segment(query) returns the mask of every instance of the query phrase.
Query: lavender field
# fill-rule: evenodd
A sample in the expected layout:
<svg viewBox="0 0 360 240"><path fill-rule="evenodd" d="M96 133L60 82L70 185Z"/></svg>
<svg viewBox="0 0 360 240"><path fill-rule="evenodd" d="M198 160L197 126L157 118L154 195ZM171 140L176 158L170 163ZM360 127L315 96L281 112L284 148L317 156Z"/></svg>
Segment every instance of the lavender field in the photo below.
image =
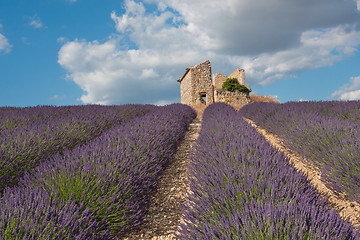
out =
<svg viewBox="0 0 360 240"><path fill-rule="evenodd" d="M184 218L185 223L181 224L180 239L311 239L360 239L359 232L353 228L349 222L342 220L315 188L310 183L305 175L297 171L283 154L275 149L252 127L243 119L243 115L238 113L228 105L220 103L215 103L207 108L204 113L202 127L190 165L190 190ZM258 111L256 107L253 114L256 115Z"/></svg>
<svg viewBox="0 0 360 240"><path fill-rule="evenodd" d="M340 194L345 193L348 199L360 203L360 110L360 101L354 101L343 102L337 101L332 101L330 102L291 102L283 104L259 103L254 103L243 108L241 112L245 117L253 120L256 124L277 135L283 139L286 146L308 159L315 166L320 170L321 176L328 188L332 189L335 193Z"/></svg>
<svg viewBox="0 0 360 240"><path fill-rule="evenodd" d="M140 224L144 216L146 208L149 204L149 197L156 189L156 178L172 157L189 124L195 116L195 111L185 105L176 104L163 107L145 106L94 107L85 108L81 119L68 117L80 125L88 120L94 135L82 130L83 135L93 136L83 143L72 147L60 147L61 151L53 151L44 158L35 166L28 167L22 175L14 173L19 179L16 187L6 188L0 201L0 239L115 239ZM12 126L16 129L23 130L36 119L31 114L20 120L21 124L9 124L2 127ZM63 124L68 124L70 130L64 132L71 138L79 134L76 128L72 130L68 122L59 120L56 124L50 125L64 130ZM28 157L24 157L9 162L14 165L21 165ZM63 131L50 131L46 133L50 140L54 139L53 135ZM29 138L36 143L42 141L30 134ZM94 130L103 124L102 134ZM50 119L58 117L56 115L48 114ZM7 160L1 158L2 163L6 166ZM42 136L41 131L35 132ZM22 136L27 136L24 132Z"/></svg>
<svg viewBox="0 0 360 240"><path fill-rule="evenodd" d="M76 106L56 107L44 106L24 108L20 108L6 107L0 108L0 183L0 197L5 187L10 187L16 185L24 172L30 170L49 158L54 154L70 149L83 144L99 136L114 125L118 125L144 114L154 109L154 106L139 106L135 105L113 106L97 106Z"/></svg>
<svg viewBox="0 0 360 240"><path fill-rule="evenodd" d="M151 199L158 187L158 178L171 162L179 144L196 115L195 111L187 105L174 104L160 107L151 105L39 107L25 108L0 107L0 239L80 239L122 239L128 234L141 228ZM229 105L222 103L211 104L203 113L201 130L189 160L189 189L186 204L183 208L183 221L176 236L182 240L211 239L335 239L360 239L360 233L346 219L342 219L328 202L310 183L306 176L294 168L283 154L271 146L244 118L249 118L262 127L280 136L288 147L310 159L321 171L327 184L338 194L345 193L348 198L360 202L359 187L359 144L360 102L318 102L314 103L288 103L284 104L258 103L249 104L237 112Z"/></svg>

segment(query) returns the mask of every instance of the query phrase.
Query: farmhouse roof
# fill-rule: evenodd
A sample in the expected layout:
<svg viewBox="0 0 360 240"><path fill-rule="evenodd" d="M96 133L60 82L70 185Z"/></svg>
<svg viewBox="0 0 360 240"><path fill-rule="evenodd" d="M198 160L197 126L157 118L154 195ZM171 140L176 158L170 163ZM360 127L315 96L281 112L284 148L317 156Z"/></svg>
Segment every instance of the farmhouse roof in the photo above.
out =
<svg viewBox="0 0 360 240"><path fill-rule="evenodd" d="M181 78L176 81L178 82L182 83L181 82L185 77L191 69L195 69L196 68L202 64L206 63L210 64L210 62L211 61L207 60L203 62L194 66L193 66L186 68L186 70L184 74Z"/></svg>
<svg viewBox="0 0 360 240"><path fill-rule="evenodd" d="M177 82L181 82L183 79L187 74L190 70L190 68L187 68L184 74L181 78L177 80Z"/></svg>

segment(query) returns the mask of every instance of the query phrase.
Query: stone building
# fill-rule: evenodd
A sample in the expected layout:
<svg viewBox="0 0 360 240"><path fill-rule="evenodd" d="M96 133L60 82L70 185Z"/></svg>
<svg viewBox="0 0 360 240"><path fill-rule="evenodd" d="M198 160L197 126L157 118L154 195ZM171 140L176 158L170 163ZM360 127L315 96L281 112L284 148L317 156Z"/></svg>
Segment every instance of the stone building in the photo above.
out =
<svg viewBox="0 0 360 240"><path fill-rule="evenodd" d="M220 74L215 74L211 77L211 65L209 60L191 67L187 68L183 76L178 81L180 85L181 103L189 105L193 107L197 107L202 105L206 106L215 102L224 102L237 107L250 103L249 93L245 92L241 92L237 90L233 92L227 91L223 91L222 88L223 83L229 78L236 78L241 85L245 85L245 73L244 69L237 68L231 75L227 76Z"/></svg>

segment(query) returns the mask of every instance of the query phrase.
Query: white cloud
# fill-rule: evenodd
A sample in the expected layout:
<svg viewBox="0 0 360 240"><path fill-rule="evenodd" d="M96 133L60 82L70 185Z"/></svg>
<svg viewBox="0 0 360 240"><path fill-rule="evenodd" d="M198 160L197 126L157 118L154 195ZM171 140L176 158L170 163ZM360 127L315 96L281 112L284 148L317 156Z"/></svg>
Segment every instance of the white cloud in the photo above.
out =
<svg viewBox="0 0 360 240"><path fill-rule="evenodd" d="M28 16L29 22L27 25L31 26L36 29L44 28L48 28L45 26L44 25L41 20L37 14L33 15L35 16L29 17Z"/></svg>
<svg viewBox="0 0 360 240"><path fill-rule="evenodd" d="M207 55L199 54L198 48L202 47L191 43L192 39L191 33L185 28L177 28L166 22L175 15L170 12L164 12L159 15L145 15L145 7L140 3L136 3L130 0L125 2L126 6L126 13L119 17L114 11L110 14L116 25L116 29L121 33L127 33L139 47L139 49L122 50L122 36L111 38L103 43L76 40L65 44L59 52L59 64L70 72L70 78L84 90L85 94L80 98L82 102L87 103L109 104L114 103L158 103L178 95L178 84L176 80L189 64L195 64L206 59Z"/></svg>
<svg viewBox="0 0 360 240"><path fill-rule="evenodd" d="M154 103L168 101L179 94L179 86L175 80L181 77L186 67L210 59L215 70L221 68L221 72L226 73L236 67L241 67L246 70L247 78L251 85L265 85L282 78L290 76L306 70L331 65L347 56L355 53L360 43L360 32L359 27L360 17L353 0L311 0L305 1L261 0L257 1L247 0L207 0L186 0L182 1L168 0L145 0L141 2L125 0L125 14L119 15L114 11L110 14L118 34L113 34L109 40L103 43L93 41L77 40L65 43L59 52L59 64L70 72L69 77L85 91L81 99L84 103L122 103L131 102ZM157 4L157 9L152 12L148 12L147 4Z"/></svg>
<svg viewBox="0 0 360 240"><path fill-rule="evenodd" d="M0 32L0 53L9 53L11 50L12 46L9 42L7 38L2 34Z"/></svg>
<svg viewBox="0 0 360 240"><path fill-rule="evenodd" d="M140 78L145 79L150 78L154 78L159 76L154 70L153 68L146 68L148 69L143 69L141 74Z"/></svg>
<svg viewBox="0 0 360 240"><path fill-rule="evenodd" d="M205 1L201 0L185 0L181 1L173 0L148 0L148 2L165 3L170 7L178 11L186 23L193 25L200 32L206 34L218 48L219 51L235 55L249 55L260 54L266 52L272 52L299 45L300 33L316 28L329 28L340 24L344 24L360 20L358 13L354 11L354 4L353 0L346 0L342 1L334 0L319 0L297 1L275 0L260 0L256 1L250 0L209 0Z"/></svg>
<svg viewBox="0 0 360 240"><path fill-rule="evenodd" d="M179 99L173 99L171 100L161 100L157 102L154 103L154 104L159 106L163 106L178 102L177 100Z"/></svg>
<svg viewBox="0 0 360 240"><path fill-rule="evenodd" d="M296 47L277 52L272 54L266 53L258 55L257 57L251 58L239 56L230 57L232 63L243 67L248 75L255 79L254 84L265 85L269 84L278 79L291 76L292 75L306 70L313 69L325 66L329 66L340 60L345 56L352 55L356 50L356 46L360 45L360 32L353 27L346 25L341 25L336 27L322 30L311 30L302 33L300 39L300 45Z"/></svg>
<svg viewBox="0 0 360 240"><path fill-rule="evenodd" d="M359 10L360 12L360 0L356 0L357 6L357 10Z"/></svg>
<svg viewBox="0 0 360 240"><path fill-rule="evenodd" d="M95 42L75 41L66 43L59 52L59 64L70 72L70 78L86 92L80 99L84 103L110 104L117 103L155 103L165 99L173 98L174 95L178 95L177 83L174 78L179 74L193 57L191 54L187 54L180 51L171 52L158 52L151 50L134 50L124 51L117 49L118 39L110 39L104 43ZM195 62L201 60L195 58Z"/></svg>
<svg viewBox="0 0 360 240"><path fill-rule="evenodd" d="M352 77L350 78L350 82L344 85L334 92L332 93L331 97L340 100L360 100L360 76L356 76L358 77Z"/></svg>
<svg viewBox="0 0 360 240"><path fill-rule="evenodd" d="M167 7L165 3L161 2L159 2L158 5L158 9L161 11L165 11Z"/></svg>
<svg viewBox="0 0 360 240"><path fill-rule="evenodd" d="M0 53L9 53L11 50L12 46L9 42L9 41L4 35L0 33ZM3 28L3 26L1 23L0 26L0 32Z"/></svg>

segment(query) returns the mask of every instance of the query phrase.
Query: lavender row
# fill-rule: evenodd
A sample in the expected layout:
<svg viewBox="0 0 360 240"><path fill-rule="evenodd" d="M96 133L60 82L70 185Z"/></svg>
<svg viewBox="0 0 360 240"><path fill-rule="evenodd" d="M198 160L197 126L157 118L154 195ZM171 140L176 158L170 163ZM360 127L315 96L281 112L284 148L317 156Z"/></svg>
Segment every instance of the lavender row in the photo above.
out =
<svg viewBox="0 0 360 240"><path fill-rule="evenodd" d="M280 136L284 141L285 145L307 158L321 171L321 176L327 186L338 194L345 193L349 199L360 203L360 194L358 190L360 187L360 121L360 101L341 102L333 101L331 102L293 102L282 104L266 104L262 103L252 104L242 109L241 112L247 117L253 120L262 127Z"/></svg>
<svg viewBox="0 0 360 240"><path fill-rule="evenodd" d="M88 141L97 137L115 124L119 124L135 117L140 116L156 108L155 106L126 105L122 106L94 106L43 107L38 107L21 109L26 113L21 114L21 111L12 111L19 115L19 120L27 116L27 120L32 121L21 127L19 126L12 129L3 129L0 135L0 195L5 187L15 185L24 172L35 167L41 162L47 159L52 155L67 149L71 149L80 144L84 144ZM15 119L15 114L10 114L11 118ZM5 122L7 118L3 118L0 122Z"/></svg>
<svg viewBox="0 0 360 240"><path fill-rule="evenodd" d="M178 145L184 135L189 124L195 116L194 110L185 105L175 104L164 107L160 107L156 110L116 128L112 129L90 143L73 149L55 157L50 161L42 164L24 177L21 182L21 187L6 190L0 204L0 238L13 239L112 239L120 238L141 224L150 201L150 195L156 191L157 185L156 180L166 165L170 163Z"/></svg>
<svg viewBox="0 0 360 240"><path fill-rule="evenodd" d="M38 106L34 107L0 107L0 120L1 118L0 127L1 132L8 130L13 130L24 127L34 124L41 124L42 122L51 120L70 115L74 115L79 110L83 109L83 106L63 106L59 107L49 106Z"/></svg>
<svg viewBox="0 0 360 240"><path fill-rule="evenodd" d="M0 127L1 132L8 130L12 130L30 125L34 123L42 122L43 120L47 120L54 119L60 116L60 115L64 115L70 113L73 108L71 106L65 107L57 107L57 111L53 111L54 107L52 106L38 106L34 107L23 107L25 108L17 107L0 107L0 120L1 118Z"/></svg>
<svg viewBox="0 0 360 240"><path fill-rule="evenodd" d="M190 164L190 188L188 202L184 210L184 222L178 237L183 240L210 239L330 239L360 239L359 233L346 221L342 220L315 188L310 184L305 175L297 171L283 154L275 149L230 106L222 103L215 103L206 109L203 116L203 125Z"/></svg>

